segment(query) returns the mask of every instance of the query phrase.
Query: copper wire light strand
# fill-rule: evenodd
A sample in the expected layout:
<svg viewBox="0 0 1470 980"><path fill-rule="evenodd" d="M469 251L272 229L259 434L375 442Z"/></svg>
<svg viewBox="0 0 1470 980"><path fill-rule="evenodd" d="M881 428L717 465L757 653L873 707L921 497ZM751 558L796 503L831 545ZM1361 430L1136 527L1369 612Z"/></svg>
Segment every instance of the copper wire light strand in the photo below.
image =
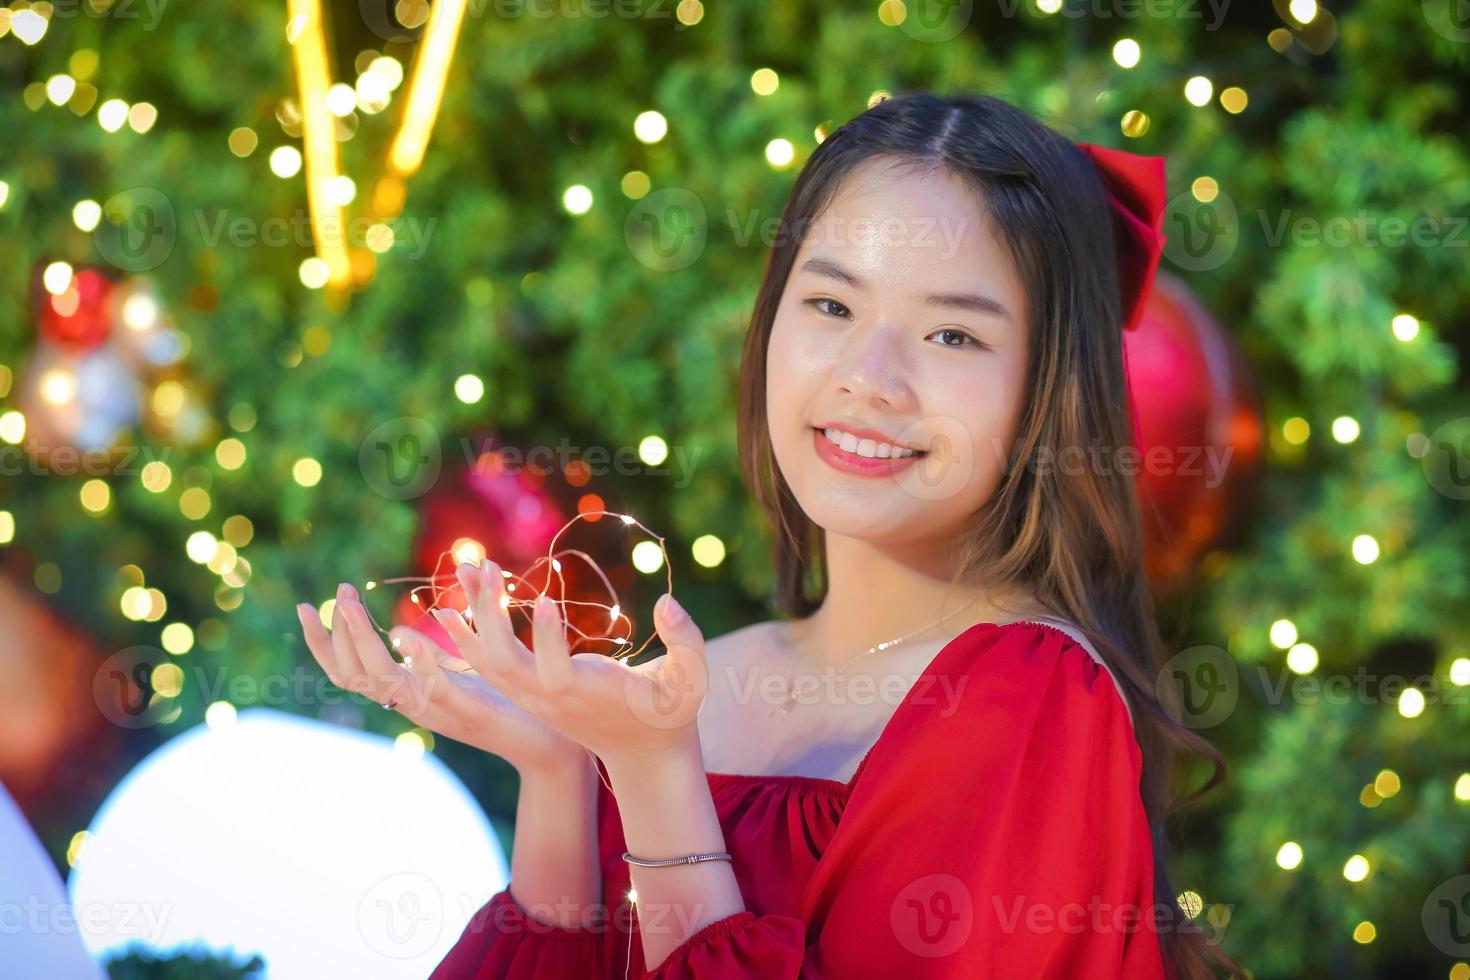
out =
<svg viewBox="0 0 1470 980"><path fill-rule="evenodd" d="M539 596L528 578L544 565L549 565L548 585L553 575L564 597L567 589L561 559L568 557L581 559L592 570L612 600L612 605L580 600L554 599L562 608L562 621L576 636L569 644L569 653L576 653L580 643L615 642L620 648L607 656L620 660L638 656L657 638L656 630L634 648L620 628L625 620L631 633L632 620L625 612L614 587L605 572L590 555L579 549L555 550L558 541L578 520L617 517L625 526L638 528L658 543L666 576L666 591L673 592L672 570L665 540L631 515L602 510L579 512L559 529L550 542L547 555L537 558L524 577L502 568L501 574L507 580L501 602L504 607L533 607ZM425 576L403 576L367 582L364 591L370 591L384 585L416 583L410 591L410 600L426 612L445 606L440 601L457 581L453 564L455 560L453 549L438 554L432 574ZM608 615L608 634L601 636L589 634L573 624L566 612L566 606L602 608ZM391 641L390 633L381 626L369 611L368 616L374 628ZM532 594L527 598L519 598L514 595L522 585ZM468 606L460 611L473 626L473 611ZM429 593L427 607L419 594L425 590ZM440 571L447 559L451 566L448 571ZM472 667L459 673L476 673Z"/></svg>

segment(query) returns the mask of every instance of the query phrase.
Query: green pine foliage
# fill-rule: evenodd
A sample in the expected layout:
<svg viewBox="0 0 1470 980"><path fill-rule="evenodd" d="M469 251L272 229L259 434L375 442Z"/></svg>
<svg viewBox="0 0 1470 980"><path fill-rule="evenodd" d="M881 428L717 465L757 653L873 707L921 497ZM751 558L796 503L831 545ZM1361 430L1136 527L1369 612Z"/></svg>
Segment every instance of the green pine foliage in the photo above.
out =
<svg viewBox="0 0 1470 980"><path fill-rule="evenodd" d="M28 576L48 562L61 572L48 600L114 650L157 642L164 622L190 623L201 641L182 661L233 676L312 670L291 606L327 598L336 583L409 573L422 501L374 493L358 462L373 427L407 415L439 435L446 465L464 461L459 441L493 430L511 444L619 448L659 434L675 453L667 471L597 476L589 488L669 537L676 577L709 636L767 614L768 546L738 473L734 417L740 347L781 203L820 126L835 129L882 90L985 91L1018 102L1077 139L1169 156L1172 240L1187 238L1189 215L1233 213L1219 261L1175 268L1246 350L1262 392L1270 435L1266 476L1250 534L1207 562L1197 591L1165 603L1166 629L1179 648L1209 643L1227 649L1239 669L1239 704L1222 725L1203 731L1231 761L1231 785L1179 822L1173 884L1203 896L1205 918L1256 977L1449 976L1456 957L1427 931L1421 912L1434 889L1467 869L1463 688L1449 684L1451 663L1470 654L1458 614L1469 591L1470 503L1447 491L1435 457L1467 452L1466 345L1470 186L1464 102L1470 35L1451 0L1330 2L1302 27L1285 5L1071 0L1051 14L1029 1L972 5L968 27L949 39L919 29L926 3L708 2L697 25L680 25L673 4L642 4L633 18L606 4L472 4L433 139L372 285L342 305L298 280L309 239L268 246L211 239L220 222L304 216L304 182L271 175L268 151L289 143L276 111L295 91L282 5L229 0L100 13L91 0L30 45L0 37L0 178L10 187L0 218L0 361L18 374L33 346L31 270L41 262L102 263L92 237L72 224L72 205L146 187L166 197L175 219L170 255L149 272L190 346L187 381L214 421L197 442L138 436L176 477L164 494L146 491L135 474L111 476L112 508L96 517L78 505L79 479L20 472L0 483L0 505L16 518L7 568ZM160 115L150 133L104 133L95 116L46 103L40 86L82 50L97 52L96 98L152 102ZM1285 618L1318 653L1317 677L1404 678L1428 695L1422 715L1406 718L1385 684L1334 701L1295 689L1270 625ZM207 699L189 685L167 725L128 737L129 756L103 766L42 831L59 855L111 784L152 743L201 720ZM236 609L219 608L220 577L185 558L185 539L235 513L253 521L252 576ZM349 82L360 51L386 51L409 65L413 46L376 36L355 2L330 4L334 70ZM340 152L362 202L372 193L403 92L383 115L362 115ZM450 749L455 766L503 821L513 813L514 788L503 765ZM129 562L169 599L163 623L137 623L119 614ZM700 534L717 534L730 550L721 568L698 568L687 549ZM356 702L335 719L393 733L404 721ZM668 135L651 145L634 138L634 117L652 108L668 119ZM485 399L469 406L453 397L454 379L469 371L485 380ZM245 442L247 465L224 470L213 450L228 435ZM213 503L201 521L181 515L178 495L198 485ZM235 127L254 128L261 145L242 159L226 143ZM1121 37L1139 41L1142 60L1126 71L1110 55ZM299 486L291 468L304 455L322 463L320 484ZM1215 86L1207 106L1190 105L1182 88L1196 74ZM1362 793L1389 769L1402 785L1367 807ZM580 183L594 198L586 214L568 213L562 192ZM764 150L777 137L795 145L795 162L773 168ZM763 66L780 73L775 93L755 95L750 74ZM1218 95L1230 85L1249 93L1244 112L1226 112ZM1362 533L1378 542L1378 559L1360 565L1351 544ZM1397 340L1389 325L1401 313L1421 323L1413 340ZM1302 846L1302 865L1283 871L1276 853L1289 840ZM1127 111L1147 113L1148 130L1128 138L1119 128ZM1356 419L1359 436L1341 444L1331 434L1335 417ZM1219 183L1214 202L1187 196L1205 175ZM1353 854L1369 859L1364 881L1343 877ZM1293 416L1310 424L1305 442L1282 435ZM1392 244L1393 221L1428 233ZM633 171L647 175L649 199L626 182ZM307 340L313 326L331 336L324 352Z"/></svg>

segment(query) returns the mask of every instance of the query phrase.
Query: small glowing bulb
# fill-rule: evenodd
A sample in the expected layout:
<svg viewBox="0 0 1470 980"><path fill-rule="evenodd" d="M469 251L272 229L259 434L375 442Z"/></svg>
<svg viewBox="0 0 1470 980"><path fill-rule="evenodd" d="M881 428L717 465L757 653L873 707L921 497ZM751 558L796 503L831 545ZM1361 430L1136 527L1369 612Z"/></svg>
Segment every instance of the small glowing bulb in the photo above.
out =
<svg viewBox="0 0 1470 980"><path fill-rule="evenodd" d="M1349 416L1339 416L1333 420L1331 427L1333 438L1341 444L1347 444L1356 440L1360 433L1359 423L1353 418Z"/></svg>
<svg viewBox="0 0 1470 980"><path fill-rule="evenodd" d="M124 303L122 313L124 322L131 330L143 330L153 325L157 320L159 313L158 303L154 297L141 293L137 293L128 297Z"/></svg>
<svg viewBox="0 0 1470 980"><path fill-rule="evenodd" d="M1420 327L1418 318L1406 313L1401 313L1392 319L1392 330L1395 338L1401 342L1407 342L1413 340L1418 334Z"/></svg>
<svg viewBox="0 0 1470 980"><path fill-rule="evenodd" d="M333 115L339 117L345 117L351 114L357 106L356 92L352 86L340 82L332 85L326 93L325 102L328 111Z"/></svg>
<svg viewBox="0 0 1470 980"><path fill-rule="evenodd" d="M326 285L330 270L327 262L319 257L312 256L302 261L299 268L299 278L303 285L311 289L319 289Z"/></svg>
<svg viewBox="0 0 1470 980"><path fill-rule="evenodd" d="M1269 631L1269 636L1272 643L1280 649L1287 649L1297 642L1298 633L1294 623L1286 619L1279 619L1271 624Z"/></svg>
<svg viewBox="0 0 1470 980"><path fill-rule="evenodd" d="M668 127L666 118L660 113L654 110L647 110L639 114L634 120L634 132L636 137L645 144L651 144L659 142L667 133Z"/></svg>
<svg viewBox="0 0 1470 980"><path fill-rule="evenodd" d="M666 461L669 451L668 445L664 439L656 435L650 435L641 440L638 447L639 458L648 466L657 466Z"/></svg>
<svg viewBox="0 0 1470 980"><path fill-rule="evenodd" d="M793 161L795 154L793 143L784 138L778 138L770 141L766 146L765 155L767 162L774 167L780 168L788 165Z"/></svg>
<svg viewBox="0 0 1470 980"><path fill-rule="evenodd" d="M1136 40L1129 38L1124 38L1115 43L1112 50L1112 54L1115 61L1121 68L1132 69L1139 63L1141 56L1141 48Z"/></svg>
<svg viewBox="0 0 1470 980"><path fill-rule="evenodd" d="M226 701L216 701L208 706L205 712L205 721L209 728L216 731L232 726L237 718L237 710L234 705Z"/></svg>
<svg viewBox="0 0 1470 980"><path fill-rule="evenodd" d="M76 80L69 75L63 74L58 74L50 77L46 83L46 91L48 99L55 105L59 106L63 105L69 100L76 90Z"/></svg>
<svg viewBox="0 0 1470 980"><path fill-rule="evenodd" d="M1306 643L1296 643L1289 648L1286 660L1288 667L1295 673L1301 675L1309 674L1318 667L1319 659L1318 651L1311 645Z"/></svg>
<svg viewBox="0 0 1470 980"><path fill-rule="evenodd" d="M62 261L49 263L43 272L42 281L46 290L53 295L59 296L66 292L73 280L73 268L69 263Z"/></svg>
<svg viewBox="0 0 1470 980"><path fill-rule="evenodd" d="M127 103L120 99L108 99L99 106L97 115L98 123L106 132L113 133L121 129L127 122L129 107Z"/></svg>
<svg viewBox="0 0 1470 980"><path fill-rule="evenodd" d="M650 541L641 541L635 545L632 551L632 563L637 570L646 574L650 574L660 569L663 565L662 552L658 545Z"/></svg>
<svg viewBox="0 0 1470 980"><path fill-rule="evenodd" d="M773 94L778 88L780 80L777 72L771 68L763 67L753 72L750 81L751 88L758 95L765 96Z"/></svg>
<svg viewBox="0 0 1470 980"><path fill-rule="evenodd" d="M356 195L356 186L351 177L344 175L335 175L328 180L325 187L327 199L334 205L345 206L353 201Z"/></svg>
<svg viewBox="0 0 1470 980"><path fill-rule="evenodd" d="M73 208L72 215L73 221L77 228L84 232L92 232L100 222L101 212L101 206L94 200L86 199L76 203Z"/></svg>
<svg viewBox="0 0 1470 980"><path fill-rule="evenodd" d="M1194 76L1187 81L1184 91L1186 99L1193 105L1197 107L1203 107L1211 101L1213 94L1213 86L1210 80L1203 76Z"/></svg>
<svg viewBox="0 0 1470 980"><path fill-rule="evenodd" d="M1451 681L1458 686L1470 685L1470 658L1459 657L1452 662L1449 673Z"/></svg>
<svg viewBox="0 0 1470 980"><path fill-rule="evenodd" d="M1308 25L1316 18L1318 11L1318 5L1316 0L1291 0L1287 8L1293 19L1302 25Z"/></svg>
<svg viewBox="0 0 1470 980"><path fill-rule="evenodd" d="M593 203L593 195L591 189L582 184L577 184L567 188L563 195L563 205L568 212L577 215L584 214L589 211Z"/></svg>
<svg viewBox="0 0 1470 980"><path fill-rule="evenodd" d="M302 164L302 156L297 147L286 145L274 148L269 157L269 166L273 174L282 178L291 178L300 172Z"/></svg>
<svg viewBox="0 0 1470 980"><path fill-rule="evenodd" d="M457 398L465 404L476 404L484 397L485 387L483 380L474 374L465 374L457 378L454 384L454 391Z"/></svg>
<svg viewBox="0 0 1470 980"><path fill-rule="evenodd" d="M1361 564L1370 564L1378 558L1380 553L1379 545L1373 536L1366 534L1360 534L1353 538L1351 549L1354 559Z"/></svg>
<svg viewBox="0 0 1470 980"><path fill-rule="evenodd" d="M1282 844L1276 855L1276 861L1279 867L1286 870L1294 870L1300 866L1303 856L1302 846L1292 840Z"/></svg>

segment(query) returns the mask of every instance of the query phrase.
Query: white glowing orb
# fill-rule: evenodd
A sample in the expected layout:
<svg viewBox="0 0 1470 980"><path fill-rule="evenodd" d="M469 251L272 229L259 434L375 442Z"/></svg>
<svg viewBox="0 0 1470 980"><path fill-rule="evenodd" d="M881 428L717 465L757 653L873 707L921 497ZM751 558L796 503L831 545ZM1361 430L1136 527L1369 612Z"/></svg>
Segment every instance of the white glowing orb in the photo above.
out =
<svg viewBox="0 0 1470 980"><path fill-rule="evenodd" d="M253 952L264 958L270 980L325 977L422 978L443 958L475 911L508 881L508 864L484 813L463 785L433 753L404 752L393 740L265 708L241 709L230 723L198 726L171 739L137 766L109 795L93 822L68 882L73 906L109 911L81 923L82 942L101 961L137 942L159 952L196 944L241 958Z"/></svg>

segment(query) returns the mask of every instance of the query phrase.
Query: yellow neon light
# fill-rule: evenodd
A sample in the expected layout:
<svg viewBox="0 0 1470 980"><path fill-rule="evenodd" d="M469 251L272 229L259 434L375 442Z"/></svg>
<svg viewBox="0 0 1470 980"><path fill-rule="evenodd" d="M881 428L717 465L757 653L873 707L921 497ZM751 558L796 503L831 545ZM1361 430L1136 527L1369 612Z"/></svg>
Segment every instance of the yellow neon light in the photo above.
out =
<svg viewBox="0 0 1470 980"><path fill-rule="evenodd" d="M326 263L328 271L327 285L338 288L350 283L351 270L346 247L346 228L343 208L334 202L329 191L330 182L340 173L333 117L327 109L326 96L330 81L324 22L319 0L288 0L288 31L301 101L307 194L316 255Z"/></svg>
<svg viewBox="0 0 1470 980"><path fill-rule="evenodd" d="M466 0L437 0L429 25L420 43L412 70L405 108L389 154L389 168L400 177L406 177L416 172L422 163L426 149L441 103L447 76L466 9Z"/></svg>

